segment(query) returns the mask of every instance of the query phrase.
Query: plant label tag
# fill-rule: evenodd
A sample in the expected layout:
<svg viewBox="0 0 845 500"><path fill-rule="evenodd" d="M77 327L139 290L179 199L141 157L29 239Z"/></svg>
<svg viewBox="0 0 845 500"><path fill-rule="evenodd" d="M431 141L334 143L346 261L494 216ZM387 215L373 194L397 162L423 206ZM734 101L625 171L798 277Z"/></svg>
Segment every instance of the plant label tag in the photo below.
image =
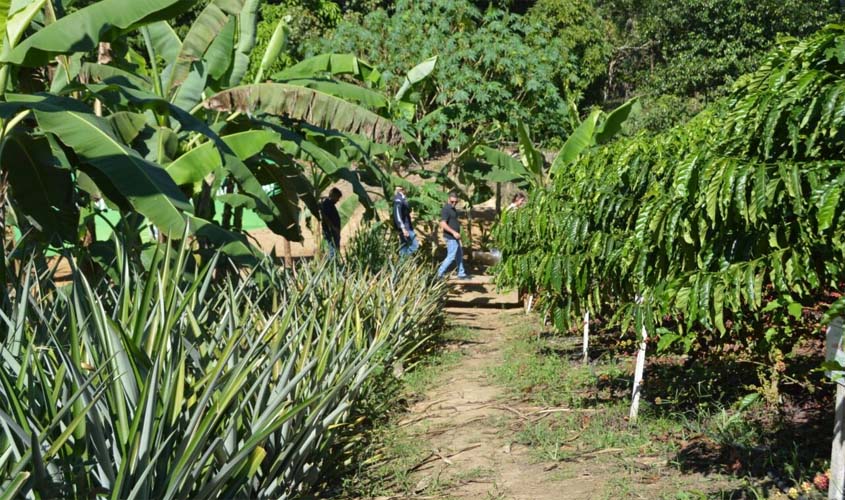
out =
<svg viewBox="0 0 845 500"><path fill-rule="evenodd" d="M832 321L828 327L826 337L826 363L830 368L826 373L827 376L837 383L845 385L845 350L843 347L843 320L840 316Z"/></svg>

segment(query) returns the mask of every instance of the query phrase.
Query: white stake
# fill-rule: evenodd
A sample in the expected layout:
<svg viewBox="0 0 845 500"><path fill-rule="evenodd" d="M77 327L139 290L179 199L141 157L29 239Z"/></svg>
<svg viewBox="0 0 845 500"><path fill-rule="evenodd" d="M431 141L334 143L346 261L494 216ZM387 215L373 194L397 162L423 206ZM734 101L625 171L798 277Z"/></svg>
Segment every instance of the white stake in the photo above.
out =
<svg viewBox="0 0 845 500"><path fill-rule="evenodd" d="M588 350L589 340L589 323L590 315L589 311L584 313L583 338L583 363L585 364L589 362Z"/></svg>
<svg viewBox="0 0 845 500"><path fill-rule="evenodd" d="M845 386L840 378L836 384L834 435L832 443L829 487L828 500L845 500L845 451L845 405ZM827 332L827 359L841 362L842 342L842 318L836 318L829 326ZM838 372L837 377L842 376L842 372ZM833 379L834 373L830 373Z"/></svg>
<svg viewBox="0 0 845 500"><path fill-rule="evenodd" d="M632 402L629 417L629 423L634 424L637 422L640 397L643 383L643 375L645 363L646 349L646 344L648 335L644 324L641 333L642 337L636 360L635 374L632 395Z"/></svg>
<svg viewBox="0 0 845 500"><path fill-rule="evenodd" d="M843 424L845 424L845 387L837 382L836 397L834 436L832 444L830 474L828 497L829 500L843 500L843 486L845 486L845 435L843 432Z"/></svg>
<svg viewBox="0 0 845 500"><path fill-rule="evenodd" d="M525 310L526 314L530 314L532 310L534 298L533 293L529 293L527 297L527 299L525 299Z"/></svg>

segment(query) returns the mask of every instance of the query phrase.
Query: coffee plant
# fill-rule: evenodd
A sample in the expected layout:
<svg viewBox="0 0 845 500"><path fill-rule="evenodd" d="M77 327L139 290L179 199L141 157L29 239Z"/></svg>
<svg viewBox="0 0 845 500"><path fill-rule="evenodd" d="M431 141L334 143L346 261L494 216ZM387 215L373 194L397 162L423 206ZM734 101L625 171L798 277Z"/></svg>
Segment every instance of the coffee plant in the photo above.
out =
<svg viewBox="0 0 845 500"><path fill-rule="evenodd" d="M801 338L789 325L845 280L845 229L843 215L843 101L845 93L845 27L831 27L806 40L784 40L756 72L740 78L731 95L683 125L657 136L637 135L594 151L555 176L553 186L532 195L533 201L524 210L508 215L495 234L503 254L499 283L540 292L557 327L564 329L585 311L608 315L620 326L659 332L659 346L687 351L702 344L701 337L708 336L710 349L729 342L743 344L773 364Z"/></svg>

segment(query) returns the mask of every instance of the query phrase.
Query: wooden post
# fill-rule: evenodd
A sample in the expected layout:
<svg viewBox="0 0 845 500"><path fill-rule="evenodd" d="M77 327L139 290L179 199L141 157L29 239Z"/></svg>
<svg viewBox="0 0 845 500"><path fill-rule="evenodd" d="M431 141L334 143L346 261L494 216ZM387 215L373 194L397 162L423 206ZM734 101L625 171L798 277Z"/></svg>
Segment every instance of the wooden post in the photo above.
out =
<svg viewBox="0 0 845 500"><path fill-rule="evenodd" d="M834 434L832 442L828 496L828 500L845 500L845 389L842 372L831 371L827 373L836 383ZM842 333L843 321L841 317L833 320L827 329L826 342L826 360L842 363Z"/></svg>
<svg viewBox="0 0 845 500"><path fill-rule="evenodd" d="M473 221L472 212L473 208L470 204L467 213L467 217L468 221L467 228L467 236L468 238L467 247L463 247L463 241L462 244L463 255L465 259L472 260L473 256L473 236L472 229Z"/></svg>
<svg viewBox="0 0 845 500"><path fill-rule="evenodd" d="M501 214L501 184L500 182L496 182L495 201L495 210L497 215Z"/></svg>
<svg viewBox="0 0 845 500"><path fill-rule="evenodd" d="M291 242L287 238L283 238L283 249L285 266L289 269L293 270L293 264Z"/></svg>
<svg viewBox="0 0 845 500"><path fill-rule="evenodd" d="M639 403L642 390L646 351L648 334L644 324L641 333L642 337L637 355L633 388L632 393L632 402L630 410L629 419L629 424L635 424L638 417Z"/></svg>
<svg viewBox="0 0 845 500"><path fill-rule="evenodd" d="M586 365L589 361L588 349L589 341L589 327L590 315L589 311L584 313L583 338L583 349L582 347L583 355L582 362Z"/></svg>

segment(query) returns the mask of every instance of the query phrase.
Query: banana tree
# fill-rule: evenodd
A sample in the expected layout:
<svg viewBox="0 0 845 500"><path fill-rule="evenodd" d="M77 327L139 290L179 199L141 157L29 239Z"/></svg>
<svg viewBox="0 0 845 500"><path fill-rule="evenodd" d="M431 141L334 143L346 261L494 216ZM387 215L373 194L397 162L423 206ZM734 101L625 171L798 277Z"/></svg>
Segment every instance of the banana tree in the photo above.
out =
<svg viewBox="0 0 845 500"><path fill-rule="evenodd" d="M0 216L5 220L9 207L16 211L16 219L32 238L56 245L68 241L74 243L79 214L80 198L83 191L101 190L119 193L121 183L132 187L120 201L160 223L174 224L178 231L185 222L173 218L174 211L187 209L186 201L173 184L158 176L152 166L115 137L108 122L95 115L83 96L68 98L43 93L80 65L81 53L93 51L101 41L115 40L142 25L182 13L194 3L171 0L159 0L140 3L109 1L100 2L57 19L53 3L42 0L33 0L0 4L0 18L5 26L0 53L0 91L4 98L0 136L0 170L10 181L9 194L0 210ZM31 94L11 94L10 89L27 91ZM23 39L23 34L34 30L33 34Z"/></svg>
<svg viewBox="0 0 845 500"><path fill-rule="evenodd" d="M387 149L379 144L397 144L403 133L391 122L386 97L374 90L332 78L352 72L358 73L364 85L380 82L380 73L353 56L331 54L306 60L287 71L286 75L274 75L270 81L262 81L265 72L286 46L284 19L278 26L251 83L243 83L241 70L234 67L218 75L228 76L228 84L212 83L203 93L205 99L191 110L216 119L220 132L238 132L255 127L277 135L270 139L266 134L250 148L250 156L237 155L250 166L262 165L264 179L288 177L292 168L303 170L306 165L316 166L329 180L350 180L359 201L370 211L372 203L366 191L361 185L359 178L374 172L369 157ZM271 199L275 206L267 202L257 183L251 182L252 188L239 181L240 194L221 198L226 201L246 202L245 196L273 231L297 242L301 237L296 216L297 198L314 194L314 189L296 192L274 183L271 187L272 192L287 192L286 196ZM239 51L243 49L243 29L236 44L225 26L206 54L236 51L228 60L237 65ZM178 43L178 37L164 22L148 27L152 44L167 47ZM409 88L426 76L418 70L412 71ZM193 180L209 174L207 165L193 165L199 174ZM352 170L338 162L348 163L355 160L366 169ZM209 60L207 66L223 68L221 64ZM395 98L397 103L404 103L404 93ZM204 192L219 190L219 183ZM190 158L186 156L182 164L183 169ZM156 41L167 38L170 44ZM231 167L223 162L224 172ZM220 174L213 178L221 181ZM220 41L226 40L228 47Z"/></svg>
<svg viewBox="0 0 845 500"><path fill-rule="evenodd" d="M243 196L273 231L296 240L299 236L293 191L276 183L267 190L261 181L287 178L298 161L313 161L319 154L289 125L311 123L323 129L339 129L351 133L365 133L371 141L396 142L402 134L389 120L354 103L299 84L253 84L240 86L254 41L257 0L214 0L206 4L182 41L166 20L193 7L198 2L103 0L59 18L49 2L35 0L7 15L7 34L1 58L4 82L19 83L35 69L46 75L38 95L7 94L3 115L3 143L0 154L5 172L38 162L38 176L10 174L12 203L42 238L52 243L75 242L71 221L55 219L55 215L72 216L91 199L103 198L123 213L139 213L158 229L178 239L188 224L196 236L246 255L254 252L242 237L223 230L213 220L202 195L213 197L223 183L235 183L241 198L230 197L225 200L243 208ZM253 124L255 115L278 116L280 125L263 136L240 137L240 149L233 148L225 138ZM111 42L116 55L109 64L87 61L100 42ZM253 160L268 148L287 160L271 173L273 163ZM17 203L38 188L39 183L57 188L42 191L43 203ZM146 58L125 42L129 34L141 32ZM23 157L32 141L51 145L41 156ZM271 45L261 65L278 56L279 44ZM107 116L97 117L90 104L101 103ZM254 99L284 89L264 105ZM191 175L174 178L169 171L192 170ZM39 29L21 42L21 35L31 26ZM287 196L273 196L284 190Z"/></svg>
<svg viewBox="0 0 845 500"><path fill-rule="evenodd" d="M296 135L290 124L278 123L276 127L265 127L267 119L253 120L256 115L281 115L287 120L309 122L327 128L355 131L372 126L376 128L374 139L391 141L397 130L387 121L351 103L303 86L291 85L280 91L278 86L261 85L264 91L254 92L265 69L276 59L283 48L283 40L276 36L265 53L254 84L243 84L254 40L257 1L240 2L210 2L203 10L183 42L166 22L158 22L145 28L144 36L151 62L161 55L167 66L162 70L153 67L153 90L176 105L215 123L216 129L222 134L242 132L245 128L260 128L276 135L270 138L265 134L247 148L246 155L242 150L233 155L221 155L222 164L210 170L207 165L192 165L199 175L192 176L190 185L176 179L185 190L204 194L206 198L220 190L223 184L237 184L237 196L218 198L228 204L237 203L236 210L243 209L245 200L273 231L289 239L300 240L301 236L295 215L296 197L271 197L258 179L254 166L262 162L264 175L273 168L274 162L249 161L265 148L278 152L292 149L289 138ZM189 140L184 156L179 159L182 170L192 164L191 160L203 157L190 151L204 139L195 136ZM269 92L274 94L273 104L259 109L250 108L248 94L266 101ZM271 177L284 178L287 170L298 165L289 158ZM212 203L199 199L196 206L213 207ZM269 191L290 190L273 183ZM242 142L260 137L253 135L240 137ZM309 161L313 155L304 154L299 160ZM278 33L284 26L280 22ZM204 213L209 219L213 214ZM302 142L294 137L293 142Z"/></svg>
<svg viewBox="0 0 845 500"><path fill-rule="evenodd" d="M306 59L295 65L273 75L270 80L262 82L264 71L283 48L284 20L276 31L253 84L240 86L218 93L203 103L205 107L238 116L244 114L251 116L250 123L279 132L282 137L282 147L275 148L275 159L269 164L290 165L290 161L278 162L279 157L297 160L308 173L311 183L309 212L320 217L313 203L328 186L340 180L351 184L356 197L345 200L340 210L348 216L360 203L371 216L374 206L364 184L381 187L387 198L391 188L390 176L380 164L391 164L394 157L404 156L405 150L398 143L403 140L411 144L412 133L395 125L392 121L403 118L415 105L410 91L430 74L436 63L436 58L429 59L409 71L403 86L392 99L386 96L385 84L378 69L350 54L325 54ZM313 94L312 102L329 110L325 116L306 119L311 112L301 106L303 94ZM284 145L285 141L293 141L297 146ZM354 80L358 85L340 79Z"/></svg>

